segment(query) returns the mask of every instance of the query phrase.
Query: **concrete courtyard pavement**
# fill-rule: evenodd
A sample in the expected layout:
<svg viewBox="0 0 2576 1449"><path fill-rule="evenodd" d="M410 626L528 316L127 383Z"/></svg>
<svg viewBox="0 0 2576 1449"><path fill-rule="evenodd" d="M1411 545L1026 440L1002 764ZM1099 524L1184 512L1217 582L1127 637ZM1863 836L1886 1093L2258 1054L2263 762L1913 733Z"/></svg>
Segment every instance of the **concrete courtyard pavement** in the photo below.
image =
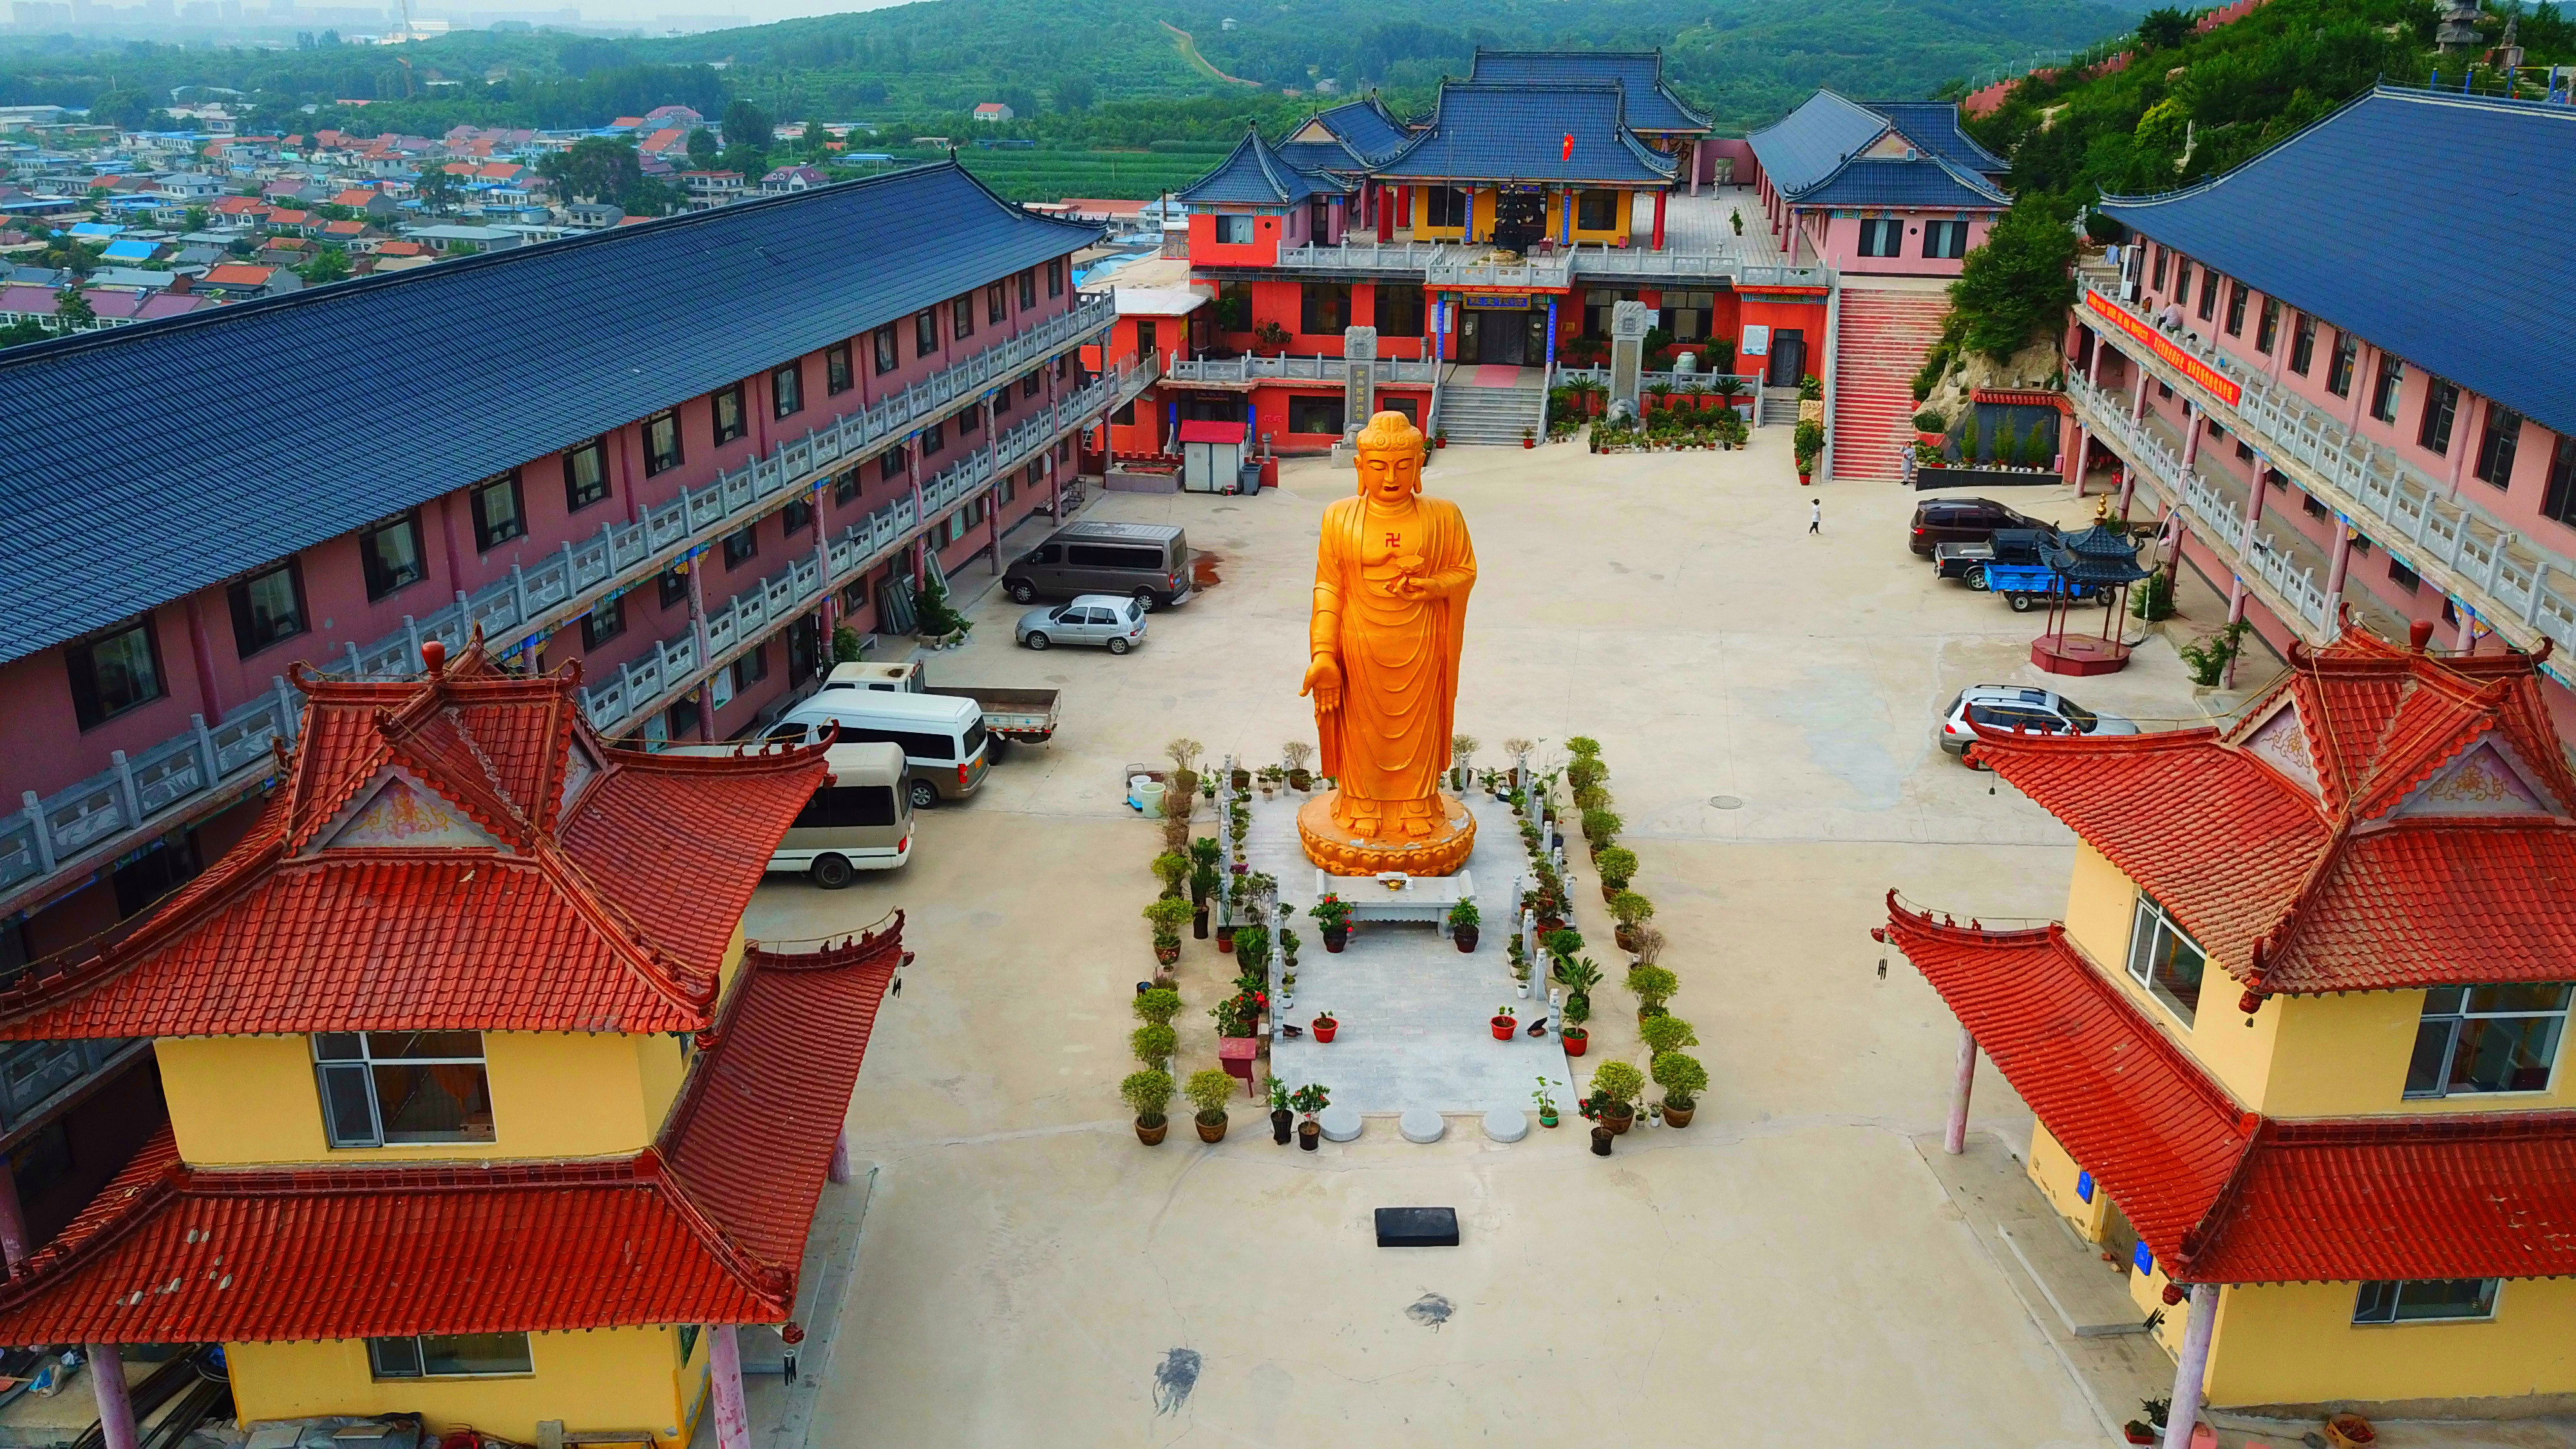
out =
<svg viewBox="0 0 2576 1449"><path fill-rule="evenodd" d="M1313 729L1299 697L1317 516L1352 480L1320 459L1286 464L1280 489L1254 497L1106 495L1085 516L1183 524L1222 578L1127 656L1013 648L1008 601L988 596L968 646L933 658L934 681L1061 688L1064 726L1053 746L1014 750L977 799L924 813L912 865L832 894L782 876L759 892L747 928L771 940L847 932L900 907L918 961L880 1018L849 1118L854 1151L875 1174L809 1442L821 1445L1366 1445L1656 1432L1706 1444L2098 1445L2134 1405L2096 1405L1919 1153L1944 1112L1957 1026L1920 977L1867 939L1888 886L1962 916L2046 918L2062 906L2073 837L2030 803L1937 751L1933 716L1964 684L2039 680L2026 658L2039 619L1933 578L1902 542L1912 497L1893 488L1797 488L1782 427L1740 452L1592 457L1576 446L1438 453L1428 486L1464 507L1479 556L1457 717L1496 764L1504 737L1596 736L1683 988L1672 1009L1695 1024L1713 1083L1691 1128L1632 1131L1607 1162L1590 1156L1580 1124L1497 1147L1462 1117L1442 1144L1414 1147L1378 1118L1360 1140L1309 1154L1273 1145L1257 1108L1240 1098L1224 1143L1200 1145L1179 1103L1169 1142L1141 1148L1118 1101L1133 983L1151 969L1144 922L1158 829L1122 806L1123 771L1182 733L1260 764ZM2149 720L2195 716L2178 660L2160 639L2123 676L2069 686L2088 705ZM1232 961L1195 939L1184 947L1179 1072L1214 1065L1209 1017ZM1455 1205L1464 1245L1402 1252L1372 1246L1372 1207ZM1628 993L1605 984L1579 1079L1610 1056L1640 1061ZM1989 1069L1979 1081L1976 1126L2018 1154L2030 1117ZM2062 488L2018 490L2014 506L2073 522L2092 511ZM1586 882L1579 924L1607 945L1608 924ZM1823 534L1807 536L1808 498L1822 496Z"/></svg>

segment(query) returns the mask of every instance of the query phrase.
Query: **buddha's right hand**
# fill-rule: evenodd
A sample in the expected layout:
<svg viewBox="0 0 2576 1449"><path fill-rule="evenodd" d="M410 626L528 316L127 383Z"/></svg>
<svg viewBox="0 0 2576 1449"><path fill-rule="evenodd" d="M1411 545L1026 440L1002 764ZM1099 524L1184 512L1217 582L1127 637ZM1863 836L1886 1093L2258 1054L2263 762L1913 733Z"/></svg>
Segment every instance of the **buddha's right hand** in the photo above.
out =
<svg viewBox="0 0 2576 1449"><path fill-rule="evenodd" d="M1301 685L1300 694L1314 696L1318 712L1337 712L1342 702L1343 678L1336 659L1329 652L1314 655Z"/></svg>

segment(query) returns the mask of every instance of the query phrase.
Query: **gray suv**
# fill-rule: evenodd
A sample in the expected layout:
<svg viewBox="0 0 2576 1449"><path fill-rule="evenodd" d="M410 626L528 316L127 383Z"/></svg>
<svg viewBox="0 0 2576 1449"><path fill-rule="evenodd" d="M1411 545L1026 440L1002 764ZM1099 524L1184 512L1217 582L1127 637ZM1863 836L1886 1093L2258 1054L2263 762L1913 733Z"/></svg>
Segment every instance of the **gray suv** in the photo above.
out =
<svg viewBox="0 0 2576 1449"><path fill-rule="evenodd" d="M1067 598L1090 594L1117 594L1129 597L1148 610L1184 602L1194 588L1185 531L1177 526L1085 521L1063 527L1004 571L1003 586L1013 600L1026 605L1042 598Z"/></svg>

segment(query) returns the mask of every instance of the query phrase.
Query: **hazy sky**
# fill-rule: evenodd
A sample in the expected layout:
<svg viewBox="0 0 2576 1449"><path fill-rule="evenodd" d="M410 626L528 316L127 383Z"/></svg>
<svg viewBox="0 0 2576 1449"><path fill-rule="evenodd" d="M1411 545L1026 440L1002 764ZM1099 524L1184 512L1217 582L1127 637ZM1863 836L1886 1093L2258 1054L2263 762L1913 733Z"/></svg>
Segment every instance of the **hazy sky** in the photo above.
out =
<svg viewBox="0 0 2576 1449"><path fill-rule="evenodd" d="M650 27L663 15L712 16L736 15L751 23L878 9L902 0L852 3L848 0L555 0L579 9L585 21L610 24L631 24ZM514 0L464 0L470 9L508 9ZM532 11L555 8L546 0L516 0Z"/></svg>

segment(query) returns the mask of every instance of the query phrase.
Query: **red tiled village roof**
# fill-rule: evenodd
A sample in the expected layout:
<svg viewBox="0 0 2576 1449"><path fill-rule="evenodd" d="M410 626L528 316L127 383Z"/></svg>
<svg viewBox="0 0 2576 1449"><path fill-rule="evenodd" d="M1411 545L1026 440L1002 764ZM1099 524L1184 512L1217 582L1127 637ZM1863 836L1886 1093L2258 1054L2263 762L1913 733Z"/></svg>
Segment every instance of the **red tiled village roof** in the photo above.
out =
<svg viewBox="0 0 2576 1449"><path fill-rule="evenodd" d="M2295 652L2290 672L2233 727L2125 736L2030 737L1981 732L1975 756L2057 816L2167 909L2226 972L2262 993L2300 993L2564 979L2576 951L2576 914L2565 907L2568 883L2576 880L2576 781L2540 698L2535 660L2519 654L2445 657L2395 647L2351 626L2334 645Z"/></svg>
<svg viewBox="0 0 2576 1449"><path fill-rule="evenodd" d="M2280 1121L2247 1111L2170 1040L2053 925L2042 930L1990 931L1906 911L1891 894L1887 937L1925 975L2047 1129L2121 1207L2170 1278L2196 1282L2356 1281L2404 1278L2576 1275L2576 1113L2475 1114Z"/></svg>
<svg viewBox="0 0 2576 1449"><path fill-rule="evenodd" d="M410 1029L675 1031L704 1028L736 926L777 842L824 774L819 746L718 758L605 749L579 717L576 670L527 679L497 672L477 648L439 674L392 683L298 676L310 702L284 786L252 833L140 925L86 959L45 965L27 984L0 994L0 1040Z"/></svg>
<svg viewBox="0 0 2576 1449"><path fill-rule="evenodd" d="M900 916L885 931L804 956L752 949L656 1143L637 1153L605 1159L274 1168L193 1168L182 1162L166 1129L0 1292L0 1344L279 1341L445 1333L569 1330L652 1324L781 1322L792 1313L806 1238L880 1002L902 958Z"/></svg>

